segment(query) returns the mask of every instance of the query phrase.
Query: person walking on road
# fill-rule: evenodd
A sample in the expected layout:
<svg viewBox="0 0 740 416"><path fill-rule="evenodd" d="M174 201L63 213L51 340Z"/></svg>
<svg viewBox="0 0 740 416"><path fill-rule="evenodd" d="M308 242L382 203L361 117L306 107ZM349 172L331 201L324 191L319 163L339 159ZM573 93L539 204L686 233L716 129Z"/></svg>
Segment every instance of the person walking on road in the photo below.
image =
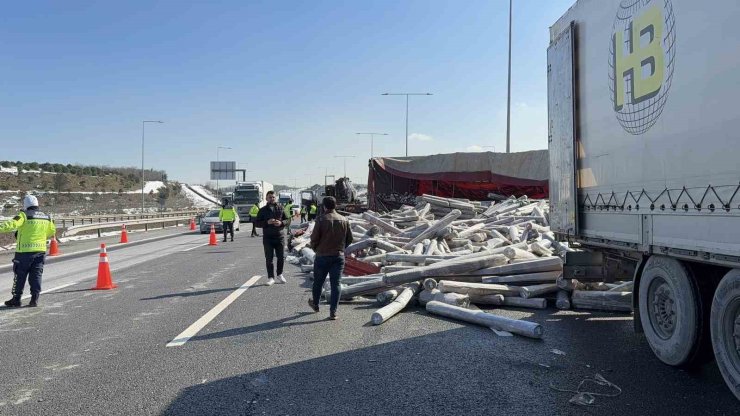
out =
<svg viewBox="0 0 740 416"><path fill-rule="evenodd" d="M315 219L317 215L317 207L316 202L311 202L308 215L308 221L311 221Z"/></svg>
<svg viewBox="0 0 740 416"><path fill-rule="evenodd" d="M252 226L251 237L259 236L259 235L256 231L256 220L260 209L259 204L258 202L255 202L253 206L250 209L249 213L250 217L250 221L252 222Z"/></svg>
<svg viewBox="0 0 740 416"><path fill-rule="evenodd" d="M20 307L22 294L27 280L29 281L31 296L30 307L37 307L41 288L41 284L46 251L46 240L56 234L56 227L51 217L38 210L39 206L37 198L32 195L26 195L23 202L24 210L18 213L14 218L0 223L0 233L16 232L16 251L13 261L13 267L14 277L12 291L12 298L4 303L6 307Z"/></svg>
<svg viewBox="0 0 740 416"><path fill-rule="evenodd" d="M286 205L284 207L284 211L287 218L286 229L286 235L290 240L290 226L292 222L293 214L293 201L291 198Z"/></svg>
<svg viewBox="0 0 740 416"><path fill-rule="evenodd" d="M312 290L312 299L308 299L308 304L315 312L319 312L319 301L327 274L329 274L331 290L329 319L336 320L338 304L340 296L340 278L342 274L345 262L344 253L345 248L352 243L353 237L350 225L347 219L336 212L336 199L332 197L325 197L322 202L324 213L317 221L312 232L310 245L315 252L314 275Z"/></svg>
<svg viewBox="0 0 740 416"><path fill-rule="evenodd" d="M306 221L306 216L307 212L306 207L305 205L302 205L300 209L300 217L301 223L305 223Z"/></svg>
<svg viewBox="0 0 740 416"><path fill-rule="evenodd" d="M223 242L227 242L227 233L231 232L230 233L232 243L234 240L234 223L236 219L237 214L236 209L230 202L227 198L224 198L222 207L219 212L219 220L222 221L223 235Z"/></svg>
<svg viewBox="0 0 740 416"><path fill-rule="evenodd" d="M284 250L285 242L283 230L288 221L283 208L277 203L274 191L267 191L267 204L259 210L256 222L256 226L263 229L263 245L265 254L268 277L267 285L270 286L275 283L275 272L273 262L274 257L277 257L277 281L280 283L286 283L286 279L283 275L284 259Z"/></svg>

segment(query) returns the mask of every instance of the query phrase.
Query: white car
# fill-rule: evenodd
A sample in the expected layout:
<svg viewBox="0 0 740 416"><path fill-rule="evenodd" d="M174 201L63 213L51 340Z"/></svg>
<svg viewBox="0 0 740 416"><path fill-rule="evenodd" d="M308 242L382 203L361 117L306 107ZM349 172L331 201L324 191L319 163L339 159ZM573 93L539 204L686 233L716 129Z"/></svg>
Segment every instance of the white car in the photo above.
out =
<svg viewBox="0 0 740 416"><path fill-rule="evenodd" d="M202 234L209 233L212 225L214 226L216 233L223 233L223 225L219 218L219 214L220 210L211 210L206 213L200 220L200 231ZM234 224L234 230L239 232L240 226L240 219L237 214Z"/></svg>

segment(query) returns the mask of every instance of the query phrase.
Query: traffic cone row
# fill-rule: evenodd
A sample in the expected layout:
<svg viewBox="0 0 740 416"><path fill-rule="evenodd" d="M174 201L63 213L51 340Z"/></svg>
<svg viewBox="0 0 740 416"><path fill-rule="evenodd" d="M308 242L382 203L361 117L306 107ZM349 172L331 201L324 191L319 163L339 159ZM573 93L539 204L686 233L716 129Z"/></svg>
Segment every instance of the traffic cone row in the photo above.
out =
<svg viewBox="0 0 740 416"><path fill-rule="evenodd" d="M100 251L99 265L98 270L96 287L92 288L94 290L109 290L118 287L113 283L111 274L110 267L105 244L101 244Z"/></svg>
<svg viewBox="0 0 740 416"><path fill-rule="evenodd" d="M60 254L58 247L58 243L55 237L56 236L52 236L51 243L50 242L49 256L56 256Z"/></svg>
<svg viewBox="0 0 740 416"><path fill-rule="evenodd" d="M212 223L210 233L210 237L209 244L207 245L213 246L217 246L217 239L215 231L215 227Z"/></svg>
<svg viewBox="0 0 740 416"><path fill-rule="evenodd" d="M120 243L128 243L128 240L126 226L125 224L122 224L122 230L121 234Z"/></svg>

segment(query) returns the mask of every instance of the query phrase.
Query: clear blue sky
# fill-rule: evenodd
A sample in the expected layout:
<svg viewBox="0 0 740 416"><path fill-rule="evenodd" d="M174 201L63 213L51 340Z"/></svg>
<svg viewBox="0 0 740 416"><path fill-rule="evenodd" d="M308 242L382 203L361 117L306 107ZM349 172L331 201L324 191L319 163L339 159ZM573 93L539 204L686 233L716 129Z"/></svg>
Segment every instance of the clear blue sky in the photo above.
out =
<svg viewBox="0 0 740 416"><path fill-rule="evenodd" d="M326 166L333 174L342 175L342 161L333 155L357 155L348 165L348 175L357 182L366 183L369 138L353 134L364 130L390 133L375 140L375 156L403 156L405 98L380 96L384 92L432 92L434 96L410 98L410 155L467 151L490 145L504 152L506 120L507 1L480 0L282 1L157 1L83 2L69 0L6 3L0 28L2 63L0 67L0 159L123 166L140 166L141 119L161 119L165 124L147 126L146 166L165 169L171 178L203 184L208 178L208 161L216 159L216 146L231 146L232 151L221 151L221 160L234 160L250 171L249 177L283 184L319 182ZM514 11L512 110L512 151L546 148L546 52L549 28L574 0L515 0Z"/></svg>

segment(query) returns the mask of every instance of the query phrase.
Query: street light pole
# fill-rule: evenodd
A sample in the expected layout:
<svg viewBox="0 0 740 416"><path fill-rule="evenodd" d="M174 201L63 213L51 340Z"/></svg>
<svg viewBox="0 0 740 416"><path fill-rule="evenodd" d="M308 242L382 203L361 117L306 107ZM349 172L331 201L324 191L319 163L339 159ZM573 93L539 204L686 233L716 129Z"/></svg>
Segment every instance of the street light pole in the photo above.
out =
<svg viewBox="0 0 740 416"><path fill-rule="evenodd" d="M354 134L361 135L370 135L371 139L371 160L374 156L374 148L373 150L374 144L374 136L377 135L381 135L386 136L389 134L385 133L356 133Z"/></svg>
<svg viewBox="0 0 740 416"><path fill-rule="evenodd" d="M512 6L513 0L510 0L509 9L509 25L508 48L508 74L507 107L507 125L506 148L506 153L510 153L510 119L511 87L511 51L512 29Z"/></svg>
<svg viewBox="0 0 740 416"><path fill-rule="evenodd" d="M220 162L220 158L219 151L221 149L227 149L231 150L233 148L229 147L221 146L217 146L217 165L218 167L218 162ZM219 177L220 171L219 171L216 176L217 176L217 180L216 178L217 184L217 196L220 196Z"/></svg>
<svg viewBox="0 0 740 416"><path fill-rule="evenodd" d="M347 158L353 158L356 156L352 155L348 155L350 156L334 156L334 158L343 158L344 160L344 178L347 178L346 167L346 162Z"/></svg>
<svg viewBox="0 0 740 416"><path fill-rule="evenodd" d="M161 124L164 122L157 120L143 120L142 123L142 143L141 158L142 162L141 171L141 178L142 188L141 192L142 200L142 210L141 212L143 216L145 206L145 194L144 190L145 186L144 175L144 157L145 135L145 127L146 123L157 123Z"/></svg>
<svg viewBox="0 0 740 416"><path fill-rule="evenodd" d="M408 157L408 140L409 136L408 131L408 119L409 97L411 95L422 95L429 96L434 95L431 93L385 93L381 94L387 96L398 95L406 95L406 157Z"/></svg>

